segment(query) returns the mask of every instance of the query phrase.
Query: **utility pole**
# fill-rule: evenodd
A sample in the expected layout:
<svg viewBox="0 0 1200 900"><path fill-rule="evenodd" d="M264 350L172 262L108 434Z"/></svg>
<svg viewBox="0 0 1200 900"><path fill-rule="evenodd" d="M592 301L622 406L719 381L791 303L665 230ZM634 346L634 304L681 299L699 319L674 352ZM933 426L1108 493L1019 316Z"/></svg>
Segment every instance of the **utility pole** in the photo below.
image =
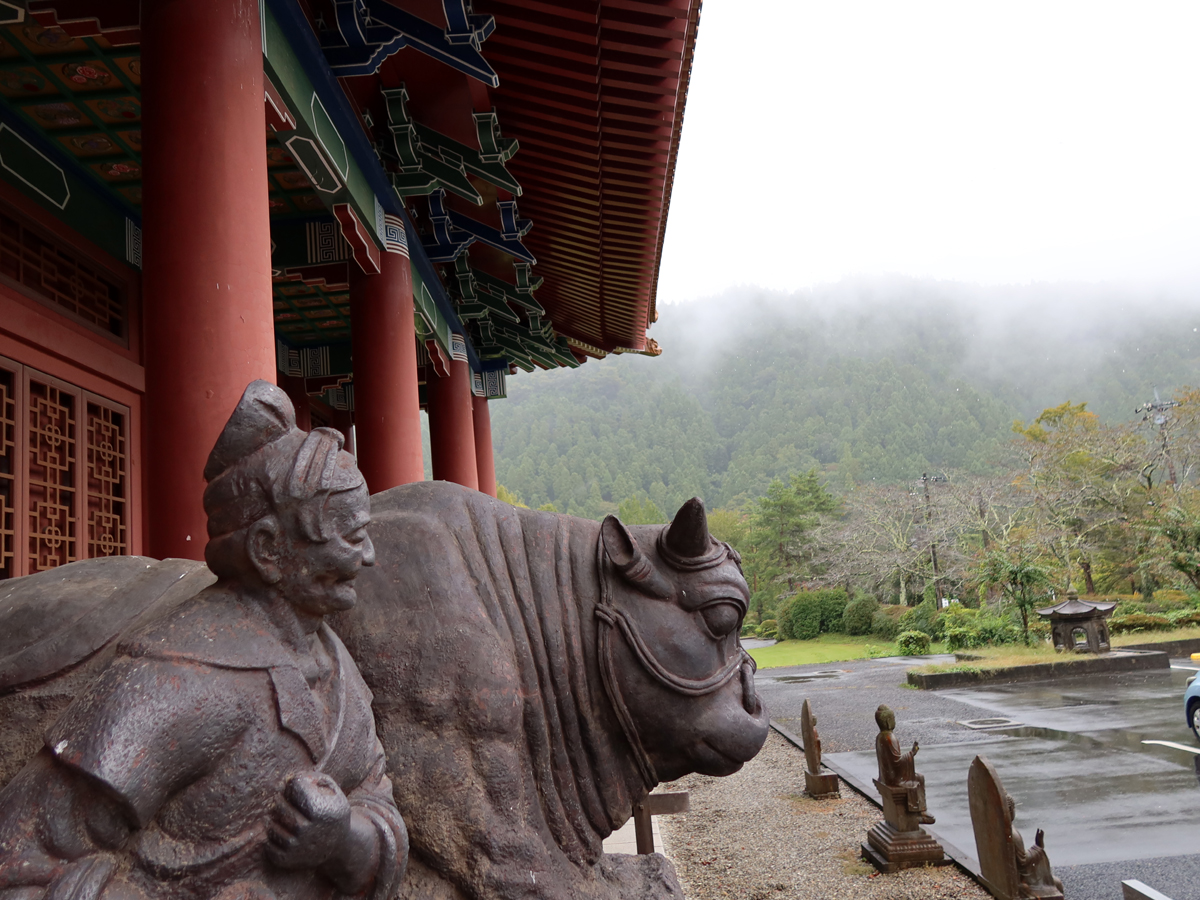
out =
<svg viewBox="0 0 1200 900"><path fill-rule="evenodd" d="M1135 414L1142 413L1144 423L1152 420L1159 426L1163 456L1167 466L1170 485L1174 488L1177 483L1175 467L1169 452L1169 442L1167 426L1168 417L1167 411L1180 405L1177 400L1161 401L1156 385L1154 391L1154 400L1146 402L1135 410Z"/></svg>
<svg viewBox="0 0 1200 900"><path fill-rule="evenodd" d="M921 480L923 485L925 505L925 518L930 537L930 552L936 598L939 609L942 601L942 592L939 577L939 570L936 547L936 541L933 537L932 532L931 499L929 485L931 480L927 473L923 473ZM935 476L932 480L943 481L947 479L943 476Z"/></svg>

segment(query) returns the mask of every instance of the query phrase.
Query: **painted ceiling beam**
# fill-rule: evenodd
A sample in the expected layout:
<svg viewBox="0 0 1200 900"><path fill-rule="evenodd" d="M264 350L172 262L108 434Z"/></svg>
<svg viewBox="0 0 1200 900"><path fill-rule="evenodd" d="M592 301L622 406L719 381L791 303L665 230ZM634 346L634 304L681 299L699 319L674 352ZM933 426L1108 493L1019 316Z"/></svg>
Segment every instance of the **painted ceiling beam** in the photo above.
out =
<svg viewBox="0 0 1200 900"><path fill-rule="evenodd" d="M519 197L523 189L503 165L518 151L517 139L502 137L495 113L475 113L474 122L481 151L462 144L414 121L407 111L408 91L402 87L383 90L389 120L388 127L393 136L393 148L399 171L391 174L393 186L402 197L427 195L441 187L477 205L482 205L483 199L468 177L468 172Z"/></svg>
<svg viewBox="0 0 1200 900"><path fill-rule="evenodd" d="M474 268L472 272L477 286L494 297L501 298L506 303L518 306L527 312L544 315L545 311L533 297L531 291L540 286L542 279L537 277L535 286L525 290L507 283L500 279L490 274Z"/></svg>
<svg viewBox="0 0 1200 900"><path fill-rule="evenodd" d="M375 74L386 58L406 47L410 47L494 88L499 85L499 78L480 52L480 45L494 32L495 20L491 15L476 15L470 12L467 0L443 0L442 4L449 27L445 30L383 0L334 0L337 26L322 33L321 44L331 70L339 77Z"/></svg>
<svg viewBox="0 0 1200 900"><path fill-rule="evenodd" d="M503 295L495 296L485 286L482 295L477 288L482 286L478 284L475 270L471 269L468 253L464 252L455 261L455 273L463 299L458 308L459 316L465 320L471 318L481 318L493 315L513 323L520 323L520 317L508 306Z"/></svg>
<svg viewBox="0 0 1200 900"><path fill-rule="evenodd" d="M451 262L475 240L499 250L527 263L536 264L536 259L524 246L520 240L532 226L531 220L517 218L515 201L499 202L504 230L499 230L455 211L446 209L444 201L444 191L438 190L429 194L430 219L433 226L433 234L423 236L423 242L430 259L439 262Z"/></svg>
<svg viewBox="0 0 1200 900"><path fill-rule="evenodd" d="M462 333L461 324L411 221L399 197L390 183L372 146L349 105L349 101L337 81L304 14L296 0L264 0L266 4L312 85L315 93L385 212L397 216L402 220L407 234L412 267L423 282L439 312L457 333ZM473 370L480 371L480 360L471 343L467 341L467 354Z"/></svg>

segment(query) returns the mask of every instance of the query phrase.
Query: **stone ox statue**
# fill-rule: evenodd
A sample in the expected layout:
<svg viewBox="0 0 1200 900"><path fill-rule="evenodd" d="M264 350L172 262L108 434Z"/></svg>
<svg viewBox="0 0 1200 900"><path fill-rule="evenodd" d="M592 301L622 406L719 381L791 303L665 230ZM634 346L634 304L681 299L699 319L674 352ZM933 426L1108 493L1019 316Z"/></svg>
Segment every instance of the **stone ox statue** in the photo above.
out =
<svg viewBox="0 0 1200 900"><path fill-rule="evenodd" d="M753 686L754 664L738 643L749 594L735 551L709 537L703 504L694 498L682 507L671 526L625 526L613 516L601 523L510 506L456 485L438 482L402 486L372 497L370 532L377 562L358 576L356 608L330 618L369 686L397 806L411 835L409 865L398 895L425 900L627 900L683 896L671 866L662 856L604 856L601 843L656 784L693 772L728 776L758 752L765 740L769 720ZM0 593L0 787L37 751L74 695L106 669L122 636L178 607L215 580L206 567L189 561L112 558L86 561L3 584Z"/></svg>

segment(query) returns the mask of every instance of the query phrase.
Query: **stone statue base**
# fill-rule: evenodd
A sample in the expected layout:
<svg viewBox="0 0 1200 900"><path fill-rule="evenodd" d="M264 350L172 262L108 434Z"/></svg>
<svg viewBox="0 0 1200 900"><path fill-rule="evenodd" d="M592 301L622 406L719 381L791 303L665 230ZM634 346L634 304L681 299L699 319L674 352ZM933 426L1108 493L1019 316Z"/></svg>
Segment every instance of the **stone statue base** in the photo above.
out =
<svg viewBox="0 0 1200 900"><path fill-rule="evenodd" d="M837 775L833 773L813 774L805 769L805 792L814 799L840 798L840 789Z"/></svg>
<svg viewBox="0 0 1200 900"><path fill-rule="evenodd" d="M891 873L907 868L928 865L946 865L951 863L940 843L921 828L921 816L907 808L908 788L883 784L876 779L874 783L881 796L885 821L874 825L868 833L868 842L862 845L862 856L882 872Z"/></svg>
<svg viewBox="0 0 1200 900"><path fill-rule="evenodd" d="M886 822L881 822L872 827L868 833L868 842L861 845L862 857L874 865L879 871L890 874L910 867L950 865L953 861L946 856L940 843L921 828L907 832L899 832Z"/></svg>

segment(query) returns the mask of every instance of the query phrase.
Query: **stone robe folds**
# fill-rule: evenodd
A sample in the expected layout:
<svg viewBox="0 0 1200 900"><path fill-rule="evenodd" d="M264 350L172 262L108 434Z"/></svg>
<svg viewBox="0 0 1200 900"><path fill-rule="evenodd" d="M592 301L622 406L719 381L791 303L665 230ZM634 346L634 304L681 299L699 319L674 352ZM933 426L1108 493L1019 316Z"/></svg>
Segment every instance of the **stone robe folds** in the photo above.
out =
<svg viewBox="0 0 1200 900"><path fill-rule="evenodd" d="M887 785L907 788L907 810L916 813L926 812L925 787L925 777L915 771L915 761L911 752L902 752L892 731L881 731L876 737L876 750L880 782Z"/></svg>
<svg viewBox="0 0 1200 900"><path fill-rule="evenodd" d="M370 820L378 834L376 868L368 896L381 900L393 895L405 866L408 844L404 823L395 807L370 704L372 697L340 639L324 624L315 635L323 650L303 658L284 645L266 609L229 592L212 587L120 647L116 660L48 731L45 748L4 790L5 808L0 810L0 900L245 900L329 900L339 895L331 882L311 869L285 870L268 863L265 850L273 810L290 775L321 772L335 779L356 812Z"/></svg>

